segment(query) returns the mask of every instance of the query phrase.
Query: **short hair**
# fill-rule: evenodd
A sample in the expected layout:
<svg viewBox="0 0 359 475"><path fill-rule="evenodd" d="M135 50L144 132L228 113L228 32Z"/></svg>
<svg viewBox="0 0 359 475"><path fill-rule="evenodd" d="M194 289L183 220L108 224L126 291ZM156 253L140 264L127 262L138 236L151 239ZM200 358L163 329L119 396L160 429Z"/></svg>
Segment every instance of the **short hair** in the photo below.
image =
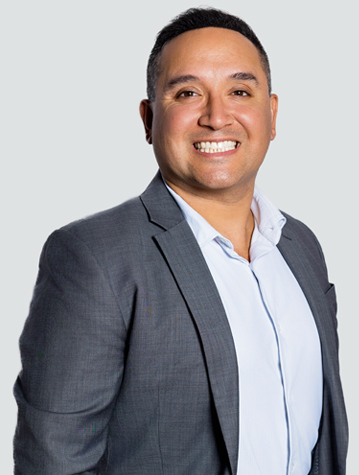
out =
<svg viewBox="0 0 359 475"><path fill-rule="evenodd" d="M177 16L158 33L154 46L150 54L147 67L147 94L150 102L155 101L156 83L161 73L160 66L161 53L164 46L173 39L181 34L191 30L209 27L215 27L229 29L238 32L248 39L256 48L259 54L262 67L266 75L267 79L269 94L271 94L271 77L269 61L267 54L256 35L249 25L241 19L235 16L221 10L213 8L191 8Z"/></svg>

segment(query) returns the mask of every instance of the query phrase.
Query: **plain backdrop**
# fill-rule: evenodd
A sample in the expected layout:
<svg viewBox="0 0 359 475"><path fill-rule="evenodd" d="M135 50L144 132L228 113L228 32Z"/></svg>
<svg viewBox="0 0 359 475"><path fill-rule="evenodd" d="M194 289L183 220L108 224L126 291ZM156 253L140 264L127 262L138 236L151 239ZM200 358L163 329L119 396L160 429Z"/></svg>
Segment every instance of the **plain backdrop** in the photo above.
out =
<svg viewBox="0 0 359 475"><path fill-rule="evenodd" d="M145 141L138 110L140 100L145 97L145 67L157 32L177 14L189 7L201 5L195 1L170 2L162 0L121 2L113 1L71 0L32 2L18 0L1 2L0 11L0 69L1 237L1 393L1 473L12 473L12 442L16 418L16 407L12 394L12 387L20 367L18 340L26 318L36 276L39 256L44 241L53 230L71 221L113 206L142 192L158 168L151 148ZM355 459L359 438L358 340L357 273L359 266L356 244L358 225L356 216L357 198L359 78L357 47L359 39L355 1L350 0L334 1L302 0L297 2L285 0L224 0L210 3L243 18L252 26L269 54L273 77L273 91L280 95L277 137L272 144L258 179L258 185L277 206L308 224L319 238L326 256L331 281L337 285L341 372L350 424L351 442L348 463L348 475L358 474Z"/></svg>

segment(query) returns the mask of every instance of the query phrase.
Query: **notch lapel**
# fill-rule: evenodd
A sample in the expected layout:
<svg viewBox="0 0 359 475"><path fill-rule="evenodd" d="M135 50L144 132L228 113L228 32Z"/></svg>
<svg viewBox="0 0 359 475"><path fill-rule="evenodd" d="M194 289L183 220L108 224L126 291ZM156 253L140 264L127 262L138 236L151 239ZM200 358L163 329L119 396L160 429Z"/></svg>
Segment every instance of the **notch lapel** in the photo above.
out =
<svg viewBox="0 0 359 475"><path fill-rule="evenodd" d="M337 344L337 337L335 325L329 323L328 319L332 318L330 315L331 311L323 288L315 271L315 266L324 267L324 262L317 263L310 259L298 240L297 235L291 228L291 225L286 224L280 241L277 246L290 268L304 293L312 312L317 328L321 344L322 352L323 370L324 384L328 379L335 382L338 368L335 348ZM319 261L319 252L317 258Z"/></svg>
<svg viewBox="0 0 359 475"><path fill-rule="evenodd" d="M229 457L232 473L236 475L239 438L239 397L237 360L233 339L228 320L215 284L198 244L190 228L176 203L165 187L161 177L157 175L141 198L150 216L150 220L167 230L156 234L154 238L161 250L173 274L181 293L189 308L201 339L212 393L216 410Z"/></svg>

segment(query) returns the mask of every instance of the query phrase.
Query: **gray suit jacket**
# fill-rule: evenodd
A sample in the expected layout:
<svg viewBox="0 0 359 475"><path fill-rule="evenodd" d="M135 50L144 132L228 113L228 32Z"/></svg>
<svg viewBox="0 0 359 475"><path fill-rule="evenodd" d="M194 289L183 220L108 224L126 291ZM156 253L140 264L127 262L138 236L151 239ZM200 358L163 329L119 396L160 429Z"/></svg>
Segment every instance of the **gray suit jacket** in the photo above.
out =
<svg viewBox="0 0 359 475"><path fill-rule="evenodd" d="M239 433L239 403L238 372L234 345L227 318L215 285L195 238L177 205L166 189L158 173L143 195L110 210L66 226L50 235L41 255L39 273L29 314L20 341L23 369L15 385L15 395L20 409L14 445L16 475L95 475L223 475L236 474ZM303 224L288 216L282 238L278 246L301 286L312 310L319 332L323 356L324 398L319 440L313 452L312 475L344 475L347 447L347 423L339 374L335 289L328 281L323 255L315 237Z"/></svg>

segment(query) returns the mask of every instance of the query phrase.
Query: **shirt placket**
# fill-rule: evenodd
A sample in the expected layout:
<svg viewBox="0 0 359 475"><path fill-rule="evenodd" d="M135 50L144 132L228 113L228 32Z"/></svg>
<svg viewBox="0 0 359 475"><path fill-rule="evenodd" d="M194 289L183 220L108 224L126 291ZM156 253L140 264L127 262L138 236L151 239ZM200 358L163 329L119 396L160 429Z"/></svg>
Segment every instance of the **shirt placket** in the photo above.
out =
<svg viewBox="0 0 359 475"><path fill-rule="evenodd" d="M262 283L260 278L255 271L254 266L251 262L250 265L251 270L257 282L263 305L270 320L273 326L276 338L278 349L279 370L283 389L283 395L287 424L288 450L288 455L287 474L294 474L295 464L293 458L293 445L292 428L290 412L290 398L289 387L286 375L285 366L285 358L282 346L283 331L276 318L275 314L271 309L270 302L266 295L263 283Z"/></svg>

